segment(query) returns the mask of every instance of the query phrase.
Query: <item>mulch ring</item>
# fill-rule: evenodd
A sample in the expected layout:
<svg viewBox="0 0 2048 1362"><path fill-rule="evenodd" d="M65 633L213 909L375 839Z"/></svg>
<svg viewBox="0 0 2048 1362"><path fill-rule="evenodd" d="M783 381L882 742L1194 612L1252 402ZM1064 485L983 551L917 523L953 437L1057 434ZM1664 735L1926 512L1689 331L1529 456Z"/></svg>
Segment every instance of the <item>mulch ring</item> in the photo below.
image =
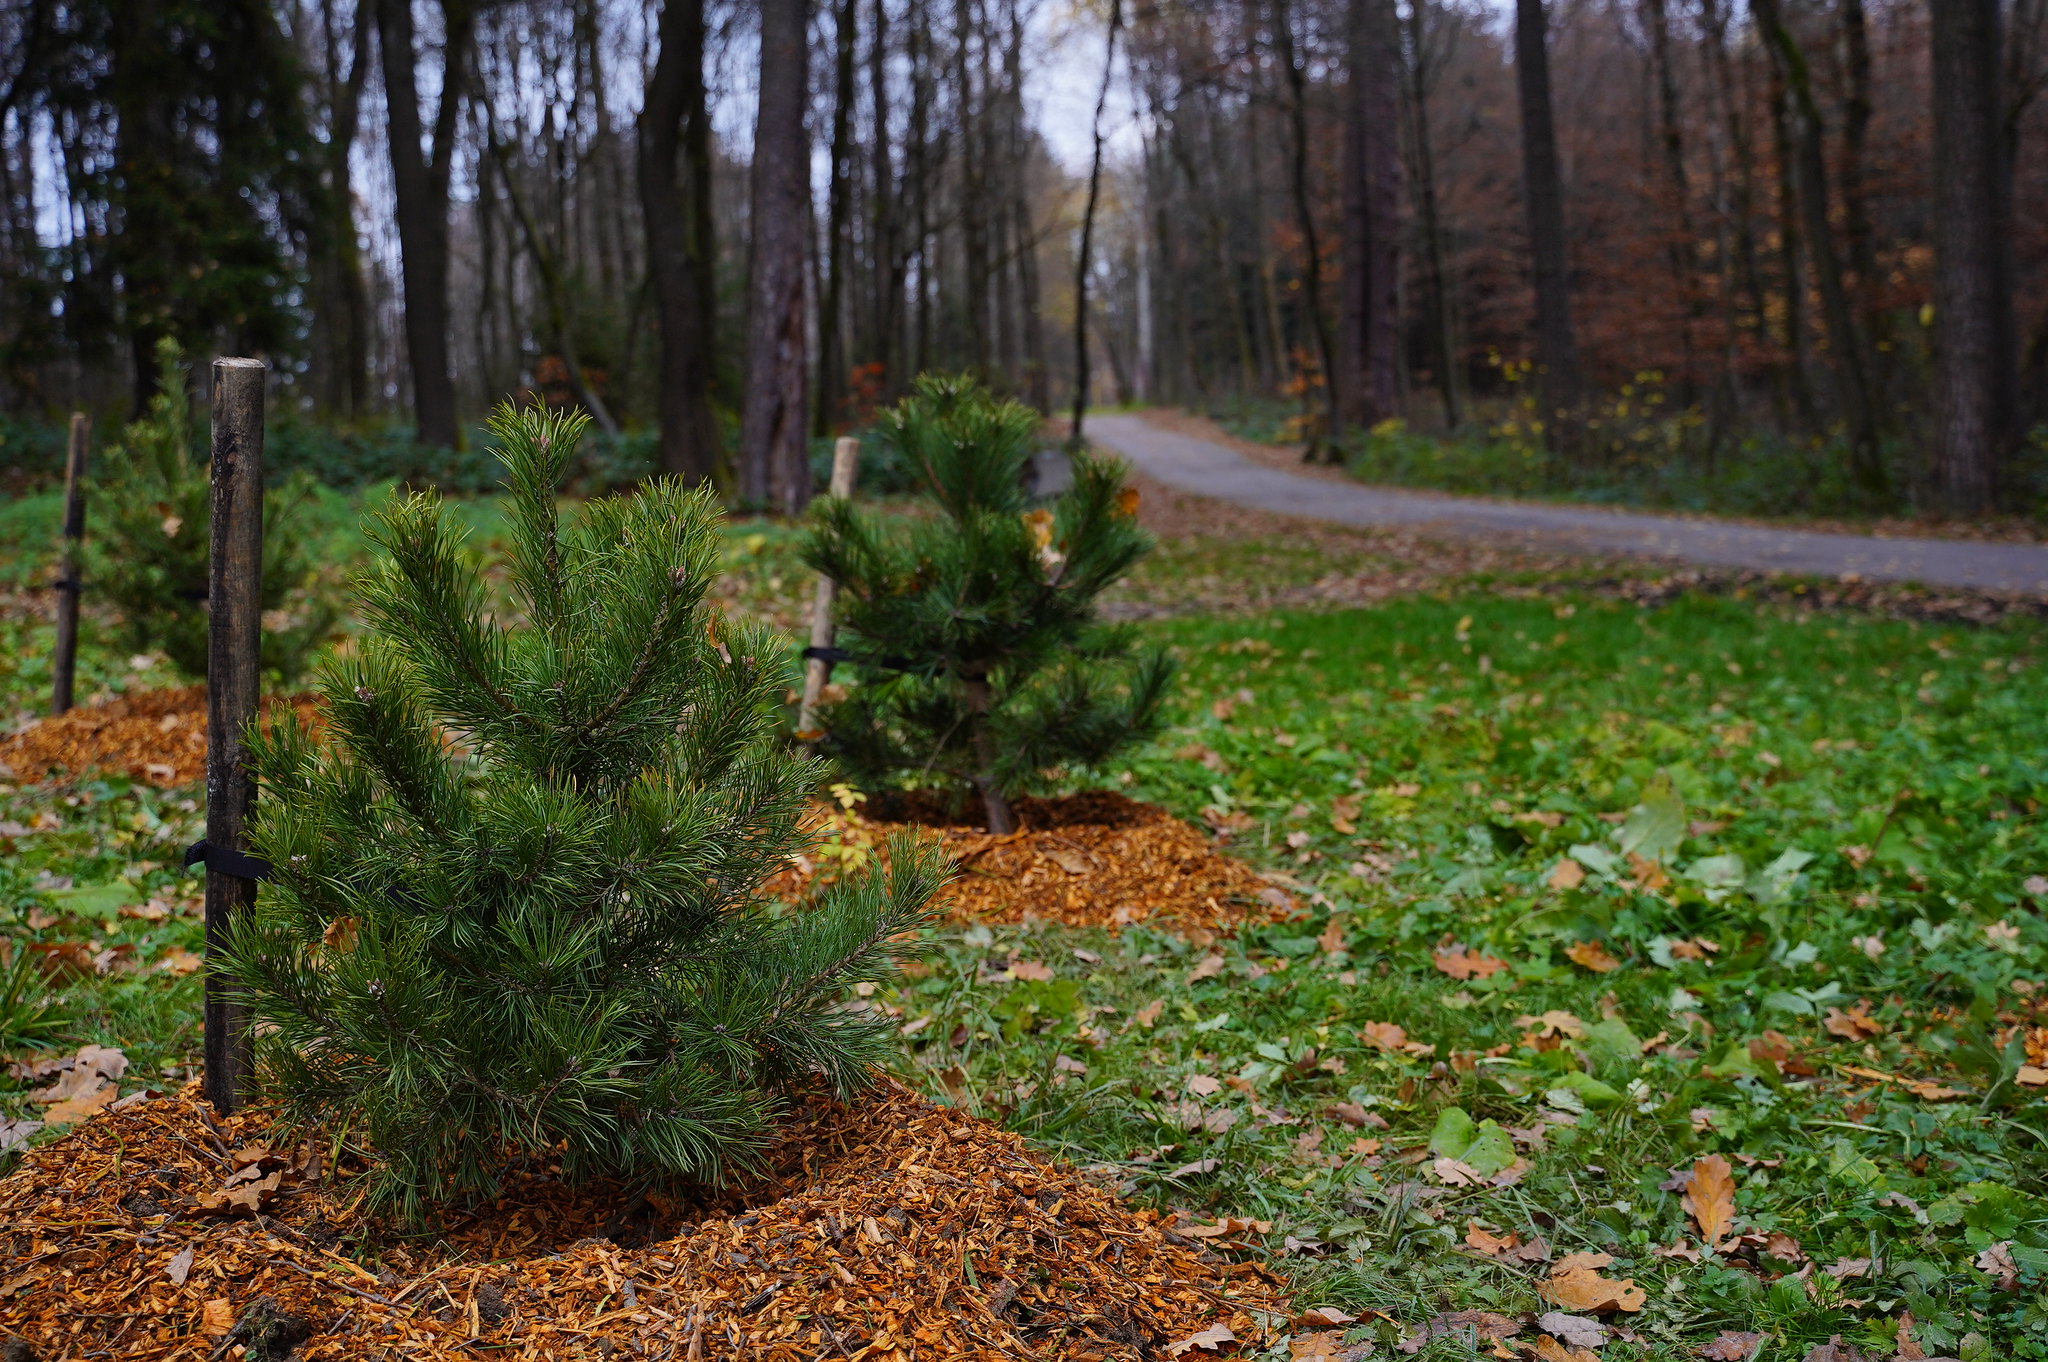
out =
<svg viewBox="0 0 2048 1362"><path fill-rule="evenodd" d="M1151 1357L1199 1333L1251 1343L1285 1322L1278 1278L1259 1262L1230 1263L1214 1248L1246 1246L1179 1235L1159 1213L1127 1207L1105 1190L1036 1158L1017 1136L890 1084L855 1106L805 1101L769 1156L770 1175L740 1193L695 1202L635 1197L619 1186L572 1189L539 1174L430 1238L395 1235L355 1214L350 1185L321 1175L319 1144L272 1150L261 1114L216 1119L191 1085L175 1096L131 1097L26 1157L0 1184L0 1316L37 1359L214 1359L239 1342L252 1358L612 1358L882 1359Z"/></svg>
<svg viewBox="0 0 2048 1362"><path fill-rule="evenodd" d="M1218 850L1210 836L1160 808L1105 790L1060 797L1016 800L1017 833L993 836L974 818L950 813L938 799L912 797L876 817L824 809L819 819L822 850L768 881L767 891L792 898L875 853L889 833L906 830L937 836L960 870L941 902L956 920L995 923L1051 921L1071 926L1119 928L1152 920L1222 931L1299 916L1302 911L1289 891Z"/></svg>
<svg viewBox="0 0 2048 1362"><path fill-rule="evenodd" d="M73 709L63 715L42 719L0 740L0 778L37 782L57 773L80 775L93 771L119 772L137 781L168 789L205 779L207 714L204 685L137 691L94 706ZM301 716L314 714L318 699L308 693L290 697L269 697L263 702L266 716L288 702Z"/></svg>

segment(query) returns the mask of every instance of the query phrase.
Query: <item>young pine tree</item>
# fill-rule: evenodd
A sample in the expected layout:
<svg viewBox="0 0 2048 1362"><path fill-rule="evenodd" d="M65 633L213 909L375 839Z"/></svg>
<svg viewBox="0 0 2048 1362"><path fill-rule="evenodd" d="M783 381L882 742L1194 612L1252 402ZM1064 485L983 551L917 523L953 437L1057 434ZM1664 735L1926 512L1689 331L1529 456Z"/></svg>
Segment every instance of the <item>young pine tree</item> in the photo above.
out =
<svg viewBox="0 0 2048 1362"><path fill-rule="evenodd" d="M1034 507L1024 483L1039 418L1022 404L996 399L972 379L925 376L907 399L882 417L882 430L944 514L929 520L887 522L838 499L819 503L805 560L839 584L839 620L860 683L825 716L833 753L855 779L874 786L947 784L979 794L991 832L1015 830L1011 799L1055 770L1093 767L1155 730L1172 668L1162 649L1139 647L1131 631L1098 623L1095 599L1149 551L1153 542L1134 520L1136 493L1126 486L1121 465L1083 455L1074 459L1072 487L1045 506Z"/></svg>
<svg viewBox="0 0 2048 1362"><path fill-rule="evenodd" d="M892 848L889 871L843 882L806 909L777 914L760 897L760 882L806 843L798 822L818 773L776 744L782 644L761 629L724 620L705 600L717 569L718 520L712 496L667 479L560 520L555 492L585 419L506 407L492 421L510 491L509 610L492 615L482 567L430 494L394 502L371 531L386 557L357 589L369 630L359 649L324 663L325 732L280 723L251 742L260 791L250 839L274 873L232 938L228 964L257 1020L260 1070L290 1111L358 1130L379 1153L378 1200L416 1217L431 1200L489 1197L509 1163L524 1156L560 1158L565 1174L713 1180L758 1149L782 1093L819 1080L843 1095L861 1088L891 1046L887 1019L842 1005L848 986L890 976L944 875L933 854L909 842Z"/></svg>
<svg viewBox="0 0 2048 1362"><path fill-rule="evenodd" d="M120 441L103 452L94 479L94 525L86 574L89 594L118 608L124 642L134 651L162 651L176 669L192 679L205 679L208 663L207 597L210 579L210 470L207 460L195 451L184 358L176 342L166 337L157 348L159 386L143 417L124 429ZM332 634L340 615L330 596L314 587L315 566L306 552L302 510L312 491L310 479L300 477L265 494L261 606L268 616L285 611L285 621L264 628L261 667L275 683L288 685L304 673L310 654Z"/></svg>

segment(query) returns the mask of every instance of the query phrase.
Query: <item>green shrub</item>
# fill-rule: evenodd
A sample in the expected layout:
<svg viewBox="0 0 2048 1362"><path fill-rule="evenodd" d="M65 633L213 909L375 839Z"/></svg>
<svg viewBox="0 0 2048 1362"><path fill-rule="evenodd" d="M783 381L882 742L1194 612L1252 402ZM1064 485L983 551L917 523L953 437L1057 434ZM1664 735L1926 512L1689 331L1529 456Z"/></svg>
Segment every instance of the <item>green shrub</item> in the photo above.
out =
<svg viewBox="0 0 2048 1362"><path fill-rule="evenodd" d="M820 502L805 550L806 561L841 584L840 619L859 685L826 715L833 751L854 778L872 786L935 785L972 790L981 797L992 831L1013 827L1009 798L1058 771L1094 767L1152 731L1173 670L1161 649L1141 649L1131 632L1096 622L1095 599L1151 549L1120 464L1084 456L1075 459L1072 487L1044 507L1033 507L1024 486L1039 417L1015 401L999 401L971 379L927 377L880 421L880 431L943 514L923 520L883 519L836 498Z"/></svg>
<svg viewBox="0 0 2048 1362"><path fill-rule="evenodd" d="M158 346L159 390L142 419L131 424L98 458L91 491L92 523L85 580L87 596L117 608L127 646L141 652L161 651L178 671L198 680L206 677L210 543L209 463L195 449L183 358L175 342L167 339ZM301 474L266 492L264 503L264 557L260 599L266 622L262 637L262 668L273 683L288 686L303 673L311 653L333 633L340 614L329 594L317 586L305 528L307 504L317 489Z"/></svg>
<svg viewBox="0 0 2048 1362"><path fill-rule="evenodd" d="M846 880L794 915L769 912L758 886L807 842L799 822L818 772L775 744L783 648L766 630L725 620L706 600L717 571L718 525L712 492L659 479L634 496L592 501L572 527L559 522L557 486L573 457L583 418L502 407L492 425L508 475L510 616L487 617L485 571L431 493L395 500L370 530L386 557L357 589L368 628L359 650L324 665L325 741L290 723L251 738L261 789L251 840L277 870L230 943L231 968L260 1025L259 1068L290 1113L359 1131L377 1151L376 1201L417 1216L434 1200L488 1198L512 1160L558 1158L567 1177L712 1178L751 1158L782 1095L819 1080L844 1095L860 1088L893 1044L888 1018L842 1005L848 986L889 977L943 876L936 854L907 841L892 846L888 870Z"/></svg>

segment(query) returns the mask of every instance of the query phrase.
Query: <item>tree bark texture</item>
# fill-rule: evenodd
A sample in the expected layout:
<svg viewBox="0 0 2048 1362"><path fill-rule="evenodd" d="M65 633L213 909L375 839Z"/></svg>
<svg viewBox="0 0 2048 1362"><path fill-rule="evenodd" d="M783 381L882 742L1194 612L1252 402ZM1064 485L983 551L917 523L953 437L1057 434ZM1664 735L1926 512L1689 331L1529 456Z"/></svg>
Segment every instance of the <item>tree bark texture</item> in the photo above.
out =
<svg viewBox="0 0 2048 1362"><path fill-rule="evenodd" d="M665 0L659 21L659 51L638 124L637 174L659 346L657 404L662 468L691 484L716 476L719 460L719 436L711 402L713 302L703 291L711 242L698 235L709 215L696 213L700 185L685 186L677 155L687 128L708 122L704 68L705 23L704 0Z"/></svg>
<svg viewBox="0 0 2048 1362"><path fill-rule="evenodd" d="M1516 0L1515 59L1521 115L1525 206L1536 314L1536 355L1546 407L1546 427L1552 429L1578 404L1581 382L1571 309L1568 251L1548 59L1548 22L1543 0Z"/></svg>
<svg viewBox="0 0 2048 1362"><path fill-rule="evenodd" d="M1935 210L1934 349L1934 484L1937 497L1950 511L1978 515L1993 506L2000 468L2014 441L2016 410L2016 348L2009 252L2010 209L2002 150L1999 5L1997 0L1930 0L1932 46Z"/></svg>
<svg viewBox="0 0 2048 1362"><path fill-rule="evenodd" d="M1345 422L1368 427L1400 414L1396 359L1400 336L1400 84L1402 76L1397 12L1393 0L1347 0L1347 38L1350 72L1344 107L1344 176L1342 198L1342 289L1336 391Z"/></svg>
<svg viewBox="0 0 2048 1362"><path fill-rule="evenodd" d="M748 340L742 423L741 493L747 501L787 516L800 513L810 498L806 409L805 246L810 224L809 147L804 121L808 94L807 0L763 0L759 7L761 32L758 110L751 172Z"/></svg>
<svg viewBox="0 0 2048 1362"><path fill-rule="evenodd" d="M395 212L401 245L405 336L419 439L426 444L453 448L460 442L449 345L449 250L448 211L452 156L471 63L474 16L472 0L444 0L444 53L431 156L423 145L413 18L410 0L377 0L380 54L385 87Z"/></svg>

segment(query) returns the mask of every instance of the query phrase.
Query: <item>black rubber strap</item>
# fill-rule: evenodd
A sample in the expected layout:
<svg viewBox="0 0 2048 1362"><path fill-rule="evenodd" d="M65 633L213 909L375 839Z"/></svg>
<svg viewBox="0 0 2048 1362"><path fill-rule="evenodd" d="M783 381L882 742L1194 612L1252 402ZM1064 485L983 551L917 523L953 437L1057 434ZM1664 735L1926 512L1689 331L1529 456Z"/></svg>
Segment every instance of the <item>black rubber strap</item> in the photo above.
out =
<svg viewBox="0 0 2048 1362"><path fill-rule="evenodd" d="M252 880L269 880L273 869L267 860L225 848L214 847L204 838L189 846L184 855L183 863L187 868L203 863L208 869Z"/></svg>
<svg viewBox="0 0 2048 1362"><path fill-rule="evenodd" d="M801 654L804 659L824 661L829 664L848 663L882 669L908 672L924 670L908 659L891 656L874 656L853 653L836 647L806 647Z"/></svg>

